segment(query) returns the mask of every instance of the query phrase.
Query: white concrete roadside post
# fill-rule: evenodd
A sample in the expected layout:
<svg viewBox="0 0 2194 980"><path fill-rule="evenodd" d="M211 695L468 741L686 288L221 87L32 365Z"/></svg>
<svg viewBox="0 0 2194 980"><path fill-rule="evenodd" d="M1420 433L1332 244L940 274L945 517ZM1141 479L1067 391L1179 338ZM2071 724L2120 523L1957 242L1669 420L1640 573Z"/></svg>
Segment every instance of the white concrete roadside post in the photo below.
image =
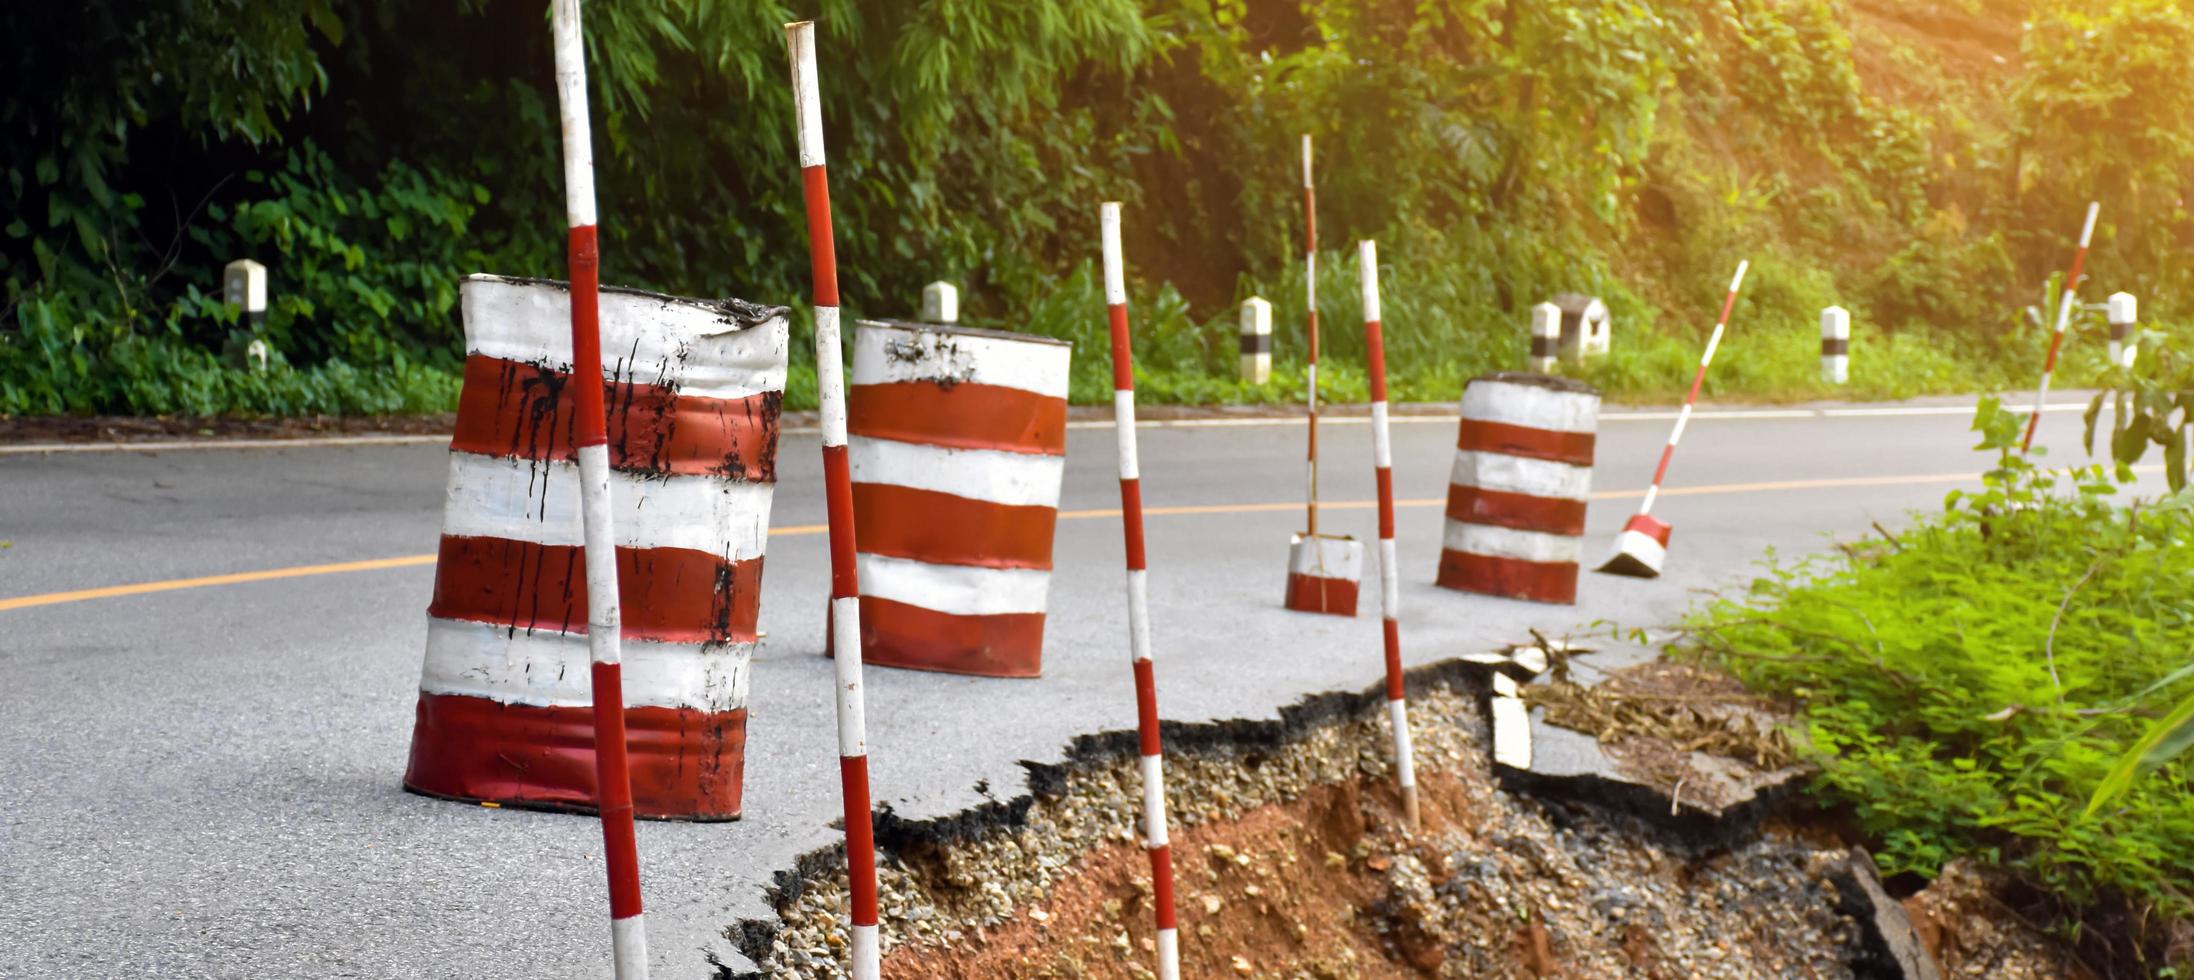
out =
<svg viewBox="0 0 2194 980"><path fill-rule="evenodd" d="M2109 324L2109 341L2108 350L2110 362L2117 367L2130 369L2137 356L2137 338L2135 332L2137 324L2137 298L2130 293L2120 292L2110 296L2106 302Z"/></svg>
<svg viewBox="0 0 2194 980"><path fill-rule="evenodd" d="M1269 302L1259 297L1251 297L1241 305L1239 316L1240 342L1240 376L1243 381L1260 385L1269 382L1271 368L1272 330L1272 308Z"/></svg>
<svg viewBox="0 0 2194 980"><path fill-rule="evenodd" d="M1548 373L1552 371L1560 352L1562 320L1562 309L1553 303L1542 303L1533 307L1530 338L1529 370L1540 373Z"/></svg>
<svg viewBox="0 0 2194 980"><path fill-rule="evenodd" d="M950 282L938 281L929 284L923 289L920 317L921 322L937 324L956 324L958 319L958 290Z"/></svg>
<svg viewBox="0 0 2194 980"><path fill-rule="evenodd" d="M1848 383L1850 320L1848 311L1840 307L1832 306L1824 309L1821 315L1821 377L1824 382L1837 385Z"/></svg>
<svg viewBox="0 0 2194 980"><path fill-rule="evenodd" d="M265 322L267 304L266 267L252 259L238 259L227 264L224 271L224 301L241 311L244 321L256 334Z"/></svg>

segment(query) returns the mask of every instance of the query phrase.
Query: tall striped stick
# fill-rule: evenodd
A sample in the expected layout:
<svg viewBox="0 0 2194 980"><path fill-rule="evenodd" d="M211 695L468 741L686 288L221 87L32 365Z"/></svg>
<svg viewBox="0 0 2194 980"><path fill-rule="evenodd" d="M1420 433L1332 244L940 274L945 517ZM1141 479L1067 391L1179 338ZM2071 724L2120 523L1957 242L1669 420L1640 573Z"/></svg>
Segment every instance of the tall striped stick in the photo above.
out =
<svg viewBox="0 0 2194 980"><path fill-rule="evenodd" d="M847 441L847 416L836 268L812 21L785 26L790 55L811 260L823 461L831 571L831 644L836 673L838 734L852 932L851 975L856 980L875 980L881 972L875 847L867 759L854 519Z"/></svg>
<svg viewBox="0 0 2194 980"><path fill-rule="evenodd" d="M554 57L559 99L568 226L567 260L569 269L577 461L580 483L599 815L604 841L612 930L614 976L620 980L645 980L648 970L633 801L629 771L621 674L621 619L599 336L599 256L580 0L556 0L552 6Z"/></svg>
<svg viewBox="0 0 2194 980"><path fill-rule="evenodd" d="M2077 291L2081 280L2099 210L2099 202L2090 202L2074 259L2062 288L2062 297L2037 394L2034 412L2030 415L2021 443L2021 454L2029 452L2045 405L2053 374L2076 300Z"/></svg>
<svg viewBox="0 0 2194 980"><path fill-rule="evenodd" d="M1633 515L1618 538L1613 556L1599 568L1600 572L1650 578L1658 576L1665 558L1671 532L1670 526L1650 516L1674 452L1687 426L1708 369L1725 331L1749 265L1748 261L1740 261L1729 287L1725 302L1702 355L1691 386L1657 465L1654 475L1637 514Z"/></svg>
<svg viewBox="0 0 2194 980"><path fill-rule="evenodd" d="M1399 630L1399 589L1395 539L1395 514L1385 361L1375 242L1359 241L1359 266L1370 386L1376 487L1378 498L1378 530L1386 692L1394 745L1396 776L1408 827L1414 831L1421 822L1413 768L1413 753L1409 732Z"/></svg>
<svg viewBox="0 0 2194 980"><path fill-rule="evenodd" d="M1120 229L1120 204L1107 202L1101 205L1101 240L1115 388L1115 406L1131 649L1136 690L1145 846L1152 866L1154 911L1157 930L1158 977L1162 980L1178 980L1179 973L1173 875L1166 818L1162 749L1148 617L1146 560L1137 452L1131 340L1126 299Z"/></svg>
<svg viewBox="0 0 2194 980"><path fill-rule="evenodd" d="M1313 138L1306 133L1302 138L1302 152L1305 223L1307 374L1307 514L1306 535L1314 537L1318 534L1318 470L1317 447L1319 391L1318 386L1319 324L1317 307L1315 197L1313 174Z"/></svg>

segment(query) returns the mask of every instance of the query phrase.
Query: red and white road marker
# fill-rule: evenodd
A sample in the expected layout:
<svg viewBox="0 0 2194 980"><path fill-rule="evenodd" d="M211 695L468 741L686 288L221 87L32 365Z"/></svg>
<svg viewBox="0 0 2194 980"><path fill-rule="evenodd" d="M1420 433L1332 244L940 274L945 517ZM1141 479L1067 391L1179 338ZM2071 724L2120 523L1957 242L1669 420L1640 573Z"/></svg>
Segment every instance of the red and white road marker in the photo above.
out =
<svg viewBox="0 0 2194 980"><path fill-rule="evenodd" d="M1599 392L1583 382L1535 373L1501 373L1470 379L1461 398L1459 435L1446 506L1443 548L1435 583L1444 588L1548 603L1574 603L1595 448Z"/></svg>
<svg viewBox="0 0 2194 980"><path fill-rule="evenodd" d="M837 714L851 922L850 973L855 980L875 980L880 974L877 880L865 728L865 703L853 499L847 443L847 408L834 245L812 21L785 25L790 57L811 259L821 434L831 570L831 648L837 680Z"/></svg>
<svg viewBox="0 0 2194 980"><path fill-rule="evenodd" d="M2038 427L2039 420L2046 406L2053 374L2075 304L2099 210L2099 202L2091 202L2087 211L2075 256L2061 291L2061 300L2038 389L2034 411L2029 417L2021 442L2021 454L2029 452Z"/></svg>
<svg viewBox="0 0 2194 980"><path fill-rule="evenodd" d="M1421 823L1414 776L1413 753L1409 731L1399 628L1399 584L1395 540L1395 512L1386 370L1375 242L1359 241L1359 264L1370 389L1378 513L1379 555L1386 692L1393 738L1395 773L1408 827L1414 831Z"/></svg>
<svg viewBox="0 0 2194 980"><path fill-rule="evenodd" d="M1356 615L1363 557L1363 545L1352 537L1321 535L1318 531L1318 369L1319 339L1314 178L1312 139L1307 133L1302 139L1302 152L1305 230L1307 386L1307 508L1305 532L1292 536L1284 607L1291 610L1349 616Z"/></svg>
<svg viewBox="0 0 2194 980"><path fill-rule="evenodd" d="M1749 265L1748 261L1740 261L1732 280L1717 322L1711 333L1691 386L1659 461L1638 513L1629 519L1617 540L1613 554L1597 571L1605 573L1647 578L1658 577L1664 563L1672 529L1669 525L1650 516L1673 455L1691 416L1705 376L1724 333Z"/></svg>
<svg viewBox="0 0 2194 980"><path fill-rule="evenodd" d="M645 980L648 966L621 680L621 620L606 421L602 386L598 311L599 256L580 0L556 0L552 6L555 67L559 96L566 195L575 410L586 580L600 823L604 837L612 926L614 976L620 980Z"/></svg>
<svg viewBox="0 0 2194 980"><path fill-rule="evenodd" d="M862 590L863 656L872 665L1002 677L1039 677L1058 502L1064 472L1071 345L1052 338L934 324L864 321L857 324L849 399L850 455Z"/></svg>
<svg viewBox="0 0 2194 980"><path fill-rule="evenodd" d="M1136 436L1131 337L1126 299L1120 229L1120 204L1107 202L1101 205L1101 242L1115 390L1115 428L1117 437L1131 650L1137 701L1144 839L1152 870L1159 980L1177 980L1180 976L1173 875L1168 836L1160 728L1150 636L1146 558Z"/></svg>

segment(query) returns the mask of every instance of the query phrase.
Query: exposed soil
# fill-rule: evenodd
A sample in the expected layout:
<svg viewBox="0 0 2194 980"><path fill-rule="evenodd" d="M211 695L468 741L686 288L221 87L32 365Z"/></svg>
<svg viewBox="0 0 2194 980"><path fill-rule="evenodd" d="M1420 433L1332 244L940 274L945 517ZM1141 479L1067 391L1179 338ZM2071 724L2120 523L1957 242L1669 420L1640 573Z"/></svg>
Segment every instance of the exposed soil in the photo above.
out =
<svg viewBox="0 0 2194 980"><path fill-rule="evenodd" d="M411 435L446 435L454 430L454 413L407 416L359 417L314 416L264 419L101 416L0 416L0 445L58 443L136 443L222 439L291 439L374 434Z"/></svg>
<svg viewBox="0 0 2194 980"><path fill-rule="evenodd" d="M1370 699L1292 732L1278 745L1263 737L1235 743L1209 732L1167 757L1183 975L1309 978L1468 977L1846 977L1876 975L1866 932L1833 881L1851 855L1832 834L1771 822L1734 840L1717 830L1686 834L1590 807L1548 802L1504 791L1492 778L1477 692L1466 685L1413 692L1412 718L1425 824L1415 835L1403 832L1390 782L1384 716ZM1149 977L1154 939L1148 865L1133 828L1140 783L1131 755L1085 760L1031 781L1040 791L959 828L929 833L893 829L882 875L887 978ZM843 862L831 854L779 892L780 921L733 930L772 978L836 977L843 950ZM2013 918L1965 908L1963 916L1987 919L1994 975L2059 976L2047 941Z"/></svg>

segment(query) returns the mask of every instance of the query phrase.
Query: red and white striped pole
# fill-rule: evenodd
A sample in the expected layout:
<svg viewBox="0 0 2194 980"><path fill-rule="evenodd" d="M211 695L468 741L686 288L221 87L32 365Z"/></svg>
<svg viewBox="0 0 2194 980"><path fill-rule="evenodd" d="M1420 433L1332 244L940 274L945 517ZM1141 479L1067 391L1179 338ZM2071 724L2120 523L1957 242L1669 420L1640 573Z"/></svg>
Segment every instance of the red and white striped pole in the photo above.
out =
<svg viewBox="0 0 2194 980"><path fill-rule="evenodd" d="M1614 555L1598 571L1649 578L1658 576L1665 558L1671 531L1670 526L1649 516L1673 456L1687 426L1702 388L1704 378L1721 341L1749 266L1749 261L1740 261L1731 282L1716 324L1711 333L1690 387L1638 512L1631 518L1618 538Z"/></svg>
<svg viewBox="0 0 2194 980"><path fill-rule="evenodd" d="M1359 264L1370 389L1378 512L1379 553L1386 692L1394 745L1396 777L1408 827L1414 831L1421 822L1414 775L1413 752L1409 731L1399 629L1399 583L1395 541L1395 511L1385 357L1375 241L1359 241Z"/></svg>
<svg viewBox="0 0 2194 980"><path fill-rule="evenodd" d="M1313 174L1313 145L1311 135L1305 134L1302 139L1303 184L1305 217L1305 236L1307 368L1307 414L1308 432L1307 459L1307 536L1315 537L1318 532L1318 474L1317 445L1319 392L1318 386L1319 324L1317 308L1315 198Z"/></svg>
<svg viewBox="0 0 2194 980"><path fill-rule="evenodd" d="M847 411L836 269L812 21L785 25L791 64L811 259L822 447L831 571L831 644L837 680L837 713L852 936L850 974L856 980L874 980L881 975L876 866L865 731L865 711L853 502L847 443Z"/></svg>
<svg viewBox="0 0 2194 980"><path fill-rule="evenodd" d="M1179 972L1173 874L1167 826L1161 738L1149 628L1146 559L1136 436L1131 337L1127 309L1120 230L1120 204L1107 202L1101 205L1101 240L1115 388L1115 425L1117 436L1131 650L1136 691L1145 844L1152 867L1159 980L1178 980Z"/></svg>
<svg viewBox="0 0 2194 980"><path fill-rule="evenodd" d="M2045 406L2053 374L2075 302L2099 211L2099 202L2090 202L2074 259L2061 290L2062 297L2037 394L2034 411L2030 416L2021 443L2022 455L2029 451Z"/></svg>
<svg viewBox="0 0 2194 980"><path fill-rule="evenodd" d="M599 814L604 840L612 929L614 976L620 980L645 980L648 970L633 800L628 761L621 673L621 619L599 336L599 253L580 0L555 0L552 8L555 69L559 96L568 226L568 248L577 460L580 482Z"/></svg>

